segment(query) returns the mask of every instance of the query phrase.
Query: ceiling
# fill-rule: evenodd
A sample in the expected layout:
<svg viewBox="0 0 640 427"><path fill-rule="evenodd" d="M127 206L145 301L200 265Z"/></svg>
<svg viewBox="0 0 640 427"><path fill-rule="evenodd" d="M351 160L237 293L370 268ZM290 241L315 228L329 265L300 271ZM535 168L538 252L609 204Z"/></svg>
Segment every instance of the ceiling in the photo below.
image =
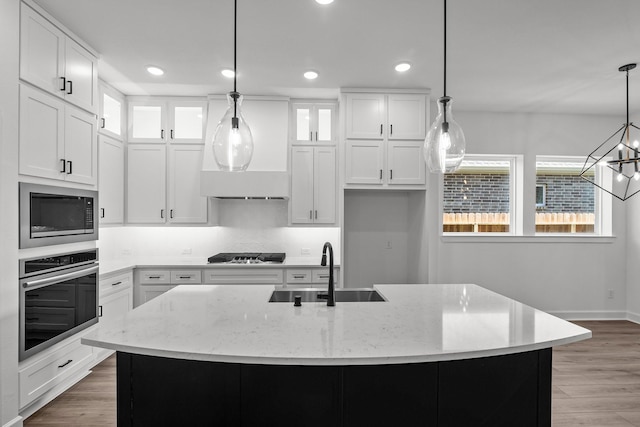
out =
<svg viewBox="0 0 640 427"><path fill-rule="evenodd" d="M448 0L447 94L453 97L455 109L481 111L618 114L624 122L625 102L624 73L617 72L620 65L640 61L640 0ZM340 87L431 88L435 99L443 94L443 0L337 0L323 7L312 0L238 0L238 90L244 94L336 99ZM102 78L127 95L200 95L225 93L233 89L232 81L219 74L223 68L233 68L233 0L34 0L100 53L99 72ZM640 111L640 67L630 73L631 112ZM161 66L167 72L161 77L153 77L144 70L150 64ZM408 60L413 68L402 75L394 70L394 64ZM301 74L311 68L321 75L314 81L306 80Z"/></svg>

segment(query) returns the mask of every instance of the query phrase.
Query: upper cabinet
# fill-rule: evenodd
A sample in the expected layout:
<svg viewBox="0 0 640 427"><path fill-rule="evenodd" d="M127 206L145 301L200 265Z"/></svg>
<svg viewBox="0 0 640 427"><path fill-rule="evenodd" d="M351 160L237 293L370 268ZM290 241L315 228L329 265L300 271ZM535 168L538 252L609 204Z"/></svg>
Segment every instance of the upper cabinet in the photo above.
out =
<svg viewBox="0 0 640 427"><path fill-rule="evenodd" d="M99 133L103 134L120 141L124 141L124 112L125 100L124 96L114 89L101 82L99 83Z"/></svg>
<svg viewBox="0 0 640 427"><path fill-rule="evenodd" d="M58 27L23 2L21 6L20 53L20 78L83 109L95 113L97 109L97 59L95 55L80 44L68 36Z"/></svg>
<svg viewBox="0 0 640 427"><path fill-rule="evenodd" d="M129 111L128 118L129 128L128 141L132 143L161 143L165 142L178 143L193 143L200 144L204 143L204 133L206 121L206 100L180 100L156 98L148 99L141 99L133 97L129 99L128 107Z"/></svg>
<svg viewBox="0 0 640 427"><path fill-rule="evenodd" d="M292 143L303 144L315 143L322 144L335 144L336 140L336 102L297 102L295 101L291 103L291 123L293 127L291 131L291 137Z"/></svg>
<svg viewBox="0 0 640 427"><path fill-rule="evenodd" d="M95 185L97 181L97 139L95 116L64 102L56 97L21 83L20 88L20 115L19 128L20 132L19 167L20 174L66 181L84 184Z"/></svg>
<svg viewBox="0 0 640 427"><path fill-rule="evenodd" d="M426 97L422 94L405 94L349 93L346 97L346 139L401 140L423 140L426 135Z"/></svg>
<svg viewBox="0 0 640 427"><path fill-rule="evenodd" d="M422 153L428 114L428 95L423 93L365 93L358 92L344 94L345 114L345 148L344 152L345 182L346 186L358 186L362 188L398 188L402 189L423 188L426 184L426 168Z"/></svg>

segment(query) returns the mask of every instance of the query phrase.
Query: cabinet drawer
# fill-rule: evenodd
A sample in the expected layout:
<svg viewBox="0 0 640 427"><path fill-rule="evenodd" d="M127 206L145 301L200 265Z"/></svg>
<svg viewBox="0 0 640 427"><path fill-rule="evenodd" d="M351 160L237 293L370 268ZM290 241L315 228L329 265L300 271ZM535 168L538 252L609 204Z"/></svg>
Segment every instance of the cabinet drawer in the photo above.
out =
<svg viewBox="0 0 640 427"><path fill-rule="evenodd" d="M286 271L287 283L311 283L312 277L311 270L307 269L287 269Z"/></svg>
<svg viewBox="0 0 640 427"><path fill-rule="evenodd" d="M171 284L202 284L202 274L201 270L171 270Z"/></svg>
<svg viewBox="0 0 640 427"><path fill-rule="evenodd" d="M78 371L79 368L93 356L92 347L81 344L79 338L67 345L48 355L19 371L20 395L20 408L24 407Z"/></svg>
<svg viewBox="0 0 640 427"><path fill-rule="evenodd" d="M208 269L205 274L205 283L210 284L283 284L283 269Z"/></svg>
<svg viewBox="0 0 640 427"><path fill-rule="evenodd" d="M171 283L171 276L169 270L143 270L138 272L138 282L141 284L167 284Z"/></svg>
<svg viewBox="0 0 640 427"><path fill-rule="evenodd" d="M112 277L108 277L100 280L99 284L100 294L104 295L123 290L127 288L131 288L132 284L132 274L129 272L121 274L115 275Z"/></svg>
<svg viewBox="0 0 640 427"><path fill-rule="evenodd" d="M313 269L312 272L312 283L328 284L329 276L329 269ZM334 284L338 284L339 274L339 270L334 268L333 278L334 280Z"/></svg>

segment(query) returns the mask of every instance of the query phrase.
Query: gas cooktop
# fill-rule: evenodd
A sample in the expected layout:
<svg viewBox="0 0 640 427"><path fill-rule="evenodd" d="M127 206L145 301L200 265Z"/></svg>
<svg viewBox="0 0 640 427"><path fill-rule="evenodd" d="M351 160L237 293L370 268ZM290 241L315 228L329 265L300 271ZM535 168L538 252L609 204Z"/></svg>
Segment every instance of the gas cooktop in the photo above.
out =
<svg viewBox="0 0 640 427"><path fill-rule="evenodd" d="M286 253L219 253L208 258L209 263L241 264L253 264L276 263L282 263L286 257Z"/></svg>

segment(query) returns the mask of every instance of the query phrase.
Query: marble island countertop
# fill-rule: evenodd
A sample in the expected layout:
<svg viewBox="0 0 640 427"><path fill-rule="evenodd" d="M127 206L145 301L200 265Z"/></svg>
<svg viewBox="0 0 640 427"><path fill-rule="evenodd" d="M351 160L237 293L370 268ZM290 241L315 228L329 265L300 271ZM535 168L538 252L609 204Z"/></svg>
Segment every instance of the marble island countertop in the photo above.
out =
<svg viewBox="0 0 640 427"><path fill-rule="evenodd" d="M185 359L237 363L307 365L398 364L474 358L530 351L565 344L590 338L591 331L475 285L465 284L415 285L378 285L374 286L388 300L384 302L338 302L335 307L327 307L325 303L303 303L302 307L294 307L292 303L268 303L273 287L261 285L233 286L217 285L179 286L135 309L123 317L99 324L99 328L81 339L84 344L130 353Z"/></svg>
<svg viewBox="0 0 640 427"><path fill-rule="evenodd" d="M206 257L185 257L176 256L172 257L127 257L120 259L112 259L100 260L100 276L103 277L135 268L162 268L164 269L192 267L205 268L291 268L297 268L320 267L320 261L321 257L313 257L309 256L301 257L287 257L283 263L247 264L209 264ZM335 267L339 267L339 263L335 263Z"/></svg>

